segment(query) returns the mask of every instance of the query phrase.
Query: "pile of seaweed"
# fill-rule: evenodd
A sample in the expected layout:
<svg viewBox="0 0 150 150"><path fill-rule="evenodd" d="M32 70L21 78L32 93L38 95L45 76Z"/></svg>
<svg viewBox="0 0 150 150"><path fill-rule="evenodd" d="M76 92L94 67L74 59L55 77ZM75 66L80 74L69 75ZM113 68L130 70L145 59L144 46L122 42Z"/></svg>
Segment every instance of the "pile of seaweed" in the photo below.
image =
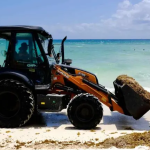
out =
<svg viewBox="0 0 150 150"><path fill-rule="evenodd" d="M141 146L139 145L146 146L150 147L150 131L142 133L133 133L118 137L119 138L111 138L107 139L104 141L98 144L101 145L102 145L103 148L108 148L112 146L119 148L135 148L137 146Z"/></svg>
<svg viewBox="0 0 150 150"><path fill-rule="evenodd" d="M127 75L121 75L116 78L116 82L121 85L124 85L125 84L132 88L139 96L141 96L142 99L146 102L150 104L150 93L143 88L135 79Z"/></svg>
<svg viewBox="0 0 150 150"><path fill-rule="evenodd" d="M17 144L15 147L18 149L22 147L23 146L30 148L39 149L44 148L48 149L48 148L52 149L51 148L71 149L80 148L88 149L90 148L99 149L103 148L107 149L113 147L120 148L118 149L127 148L129 149L134 148L138 146L145 146L150 147L150 131L147 132L141 133L133 133L117 137L118 138L109 138L105 140L102 142L98 142L96 138L97 143L93 140L94 141L79 142L81 141L63 141L47 140L49 139L42 141L36 142L33 144L28 144L29 142L28 143L16 142Z"/></svg>

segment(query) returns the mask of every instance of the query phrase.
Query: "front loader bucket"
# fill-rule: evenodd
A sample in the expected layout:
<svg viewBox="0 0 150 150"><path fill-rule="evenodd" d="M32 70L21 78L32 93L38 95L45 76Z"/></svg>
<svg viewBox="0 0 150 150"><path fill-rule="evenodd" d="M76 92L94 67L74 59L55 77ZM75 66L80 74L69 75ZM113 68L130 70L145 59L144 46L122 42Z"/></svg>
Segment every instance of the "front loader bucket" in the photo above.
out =
<svg viewBox="0 0 150 150"><path fill-rule="evenodd" d="M120 85L118 84L114 81L115 92L116 96L118 99L118 103L123 104L125 105L123 106L122 104L123 109L129 113L128 115L134 116L132 117L137 120L137 119L141 118L144 114L150 110L150 104L146 103L132 88L125 84L126 85Z"/></svg>

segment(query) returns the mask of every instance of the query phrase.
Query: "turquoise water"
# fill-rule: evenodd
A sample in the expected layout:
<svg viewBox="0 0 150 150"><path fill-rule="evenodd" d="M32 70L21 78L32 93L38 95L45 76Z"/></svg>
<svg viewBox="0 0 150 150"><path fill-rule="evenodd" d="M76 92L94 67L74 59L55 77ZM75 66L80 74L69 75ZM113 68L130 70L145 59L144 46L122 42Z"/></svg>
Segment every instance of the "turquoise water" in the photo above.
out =
<svg viewBox="0 0 150 150"><path fill-rule="evenodd" d="M109 88L113 88L113 82L116 78L117 76L122 74L126 74L134 78L138 83L144 87L150 87L150 40L67 40L65 43L65 58L70 58L74 61L73 62L71 66L76 66L76 67L84 69L93 73L98 77L99 83ZM60 40L55 40L53 44L57 44L61 42ZM55 49L59 50L59 45L55 45Z"/></svg>
<svg viewBox="0 0 150 150"><path fill-rule="evenodd" d="M109 88L113 88L113 82L116 78L117 76L122 74L126 74L134 78L138 81L141 86L150 88L150 40L71 40L67 39L65 42L65 58L70 58L74 61L71 65L91 72L95 74L97 77L99 81L99 83ZM6 46L7 42L5 45L1 40L0 43L0 55L0 62L2 61L1 56L4 55L4 50ZM58 53L60 46L61 40L54 40L55 48L55 49Z"/></svg>

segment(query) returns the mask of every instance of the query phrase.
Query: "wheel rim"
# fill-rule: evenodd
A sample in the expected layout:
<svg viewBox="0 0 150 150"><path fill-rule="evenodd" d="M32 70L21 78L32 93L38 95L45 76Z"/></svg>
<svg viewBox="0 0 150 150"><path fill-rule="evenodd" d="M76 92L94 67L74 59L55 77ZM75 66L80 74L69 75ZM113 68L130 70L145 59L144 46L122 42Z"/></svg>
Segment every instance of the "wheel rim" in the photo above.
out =
<svg viewBox="0 0 150 150"><path fill-rule="evenodd" d="M20 102L18 96L14 93L7 91L0 93L0 116L4 118L10 118L16 115L20 109Z"/></svg>
<svg viewBox="0 0 150 150"><path fill-rule="evenodd" d="M78 120L80 120L82 122L88 122L93 119L94 115L94 110L92 106L88 104L84 103L80 105L79 105L76 110L75 114Z"/></svg>

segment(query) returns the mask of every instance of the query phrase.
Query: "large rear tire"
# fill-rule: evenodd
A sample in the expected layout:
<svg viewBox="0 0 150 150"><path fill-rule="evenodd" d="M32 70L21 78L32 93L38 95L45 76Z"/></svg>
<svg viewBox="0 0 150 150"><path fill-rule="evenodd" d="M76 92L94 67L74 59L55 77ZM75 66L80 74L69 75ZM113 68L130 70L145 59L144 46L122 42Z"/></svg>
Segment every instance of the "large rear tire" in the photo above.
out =
<svg viewBox="0 0 150 150"><path fill-rule="evenodd" d="M16 80L10 79L5 79L0 81L0 127L10 128L23 126L24 125L28 122L33 114L35 106L34 96L31 89L30 89L24 84Z"/></svg>
<svg viewBox="0 0 150 150"><path fill-rule="evenodd" d="M101 104L98 98L90 94L86 93L82 93L78 95L77 95L72 99L68 105L67 111L68 115L68 117L70 121L76 128L81 129L92 129L96 127L100 122L102 118L103 114L103 109Z"/></svg>

